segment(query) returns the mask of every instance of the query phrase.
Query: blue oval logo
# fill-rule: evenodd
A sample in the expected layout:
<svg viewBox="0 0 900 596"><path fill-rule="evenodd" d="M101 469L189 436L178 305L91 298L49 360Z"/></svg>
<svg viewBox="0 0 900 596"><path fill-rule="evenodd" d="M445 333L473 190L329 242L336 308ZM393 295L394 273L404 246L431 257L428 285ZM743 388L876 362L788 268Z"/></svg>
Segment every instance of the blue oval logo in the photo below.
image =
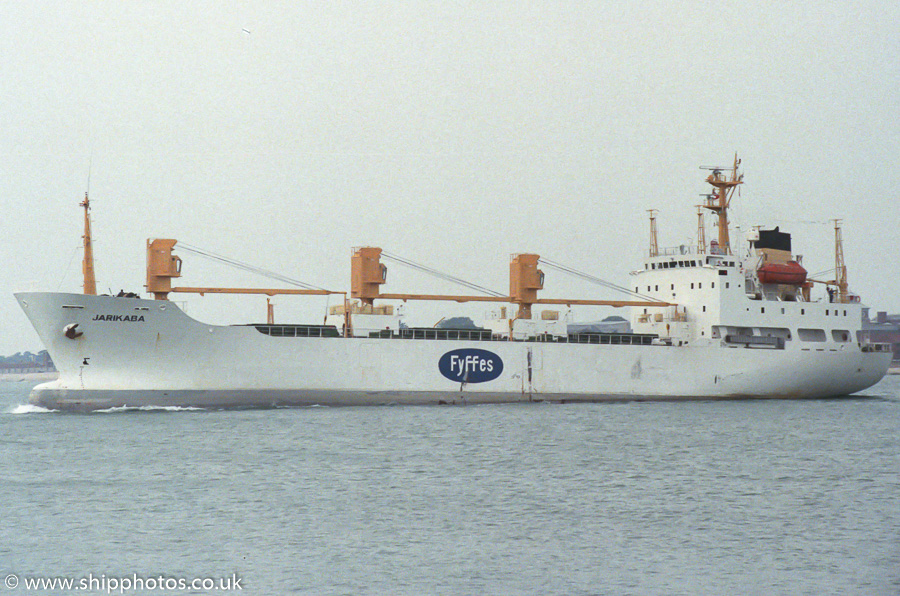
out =
<svg viewBox="0 0 900 596"><path fill-rule="evenodd" d="M499 377L503 370L503 362L499 356L487 350L470 348L464 348L451 351L444 354L440 359L438 364L440 372L444 377L454 382L467 383L480 383L490 381Z"/></svg>

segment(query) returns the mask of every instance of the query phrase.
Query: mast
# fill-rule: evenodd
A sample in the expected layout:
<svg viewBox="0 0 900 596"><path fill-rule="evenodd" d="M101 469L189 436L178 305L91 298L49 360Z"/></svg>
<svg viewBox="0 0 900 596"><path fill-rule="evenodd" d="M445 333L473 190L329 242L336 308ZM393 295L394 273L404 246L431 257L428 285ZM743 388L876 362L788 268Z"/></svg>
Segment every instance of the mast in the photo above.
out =
<svg viewBox="0 0 900 596"><path fill-rule="evenodd" d="M655 257L659 255L658 240L656 217L658 210L654 209L647 210L650 214L650 246L649 257Z"/></svg>
<svg viewBox="0 0 900 596"><path fill-rule="evenodd" d="M838 303L845 303L849 301L847 270L844 259L842 237L842 231L840 225L841 219L834 219L835 239L835 284L838 289Z"/></svg>
<svg viewBox="0 0 900 596"><path fill-rule="evenodd" d="M719 249L724 254L732 254L729 235L727 210L735 188L742 183L743 175L738 175L738 167L741 161L735 156L730 180L722 174L722 170L727 168L716 168L711 175L707 177L707 182L716 188L716 192L704 207L718 214L718 237Z"/></svg>
<svg viewBox="0 0 900 596"><path fill-rule="evenodd" d="M80 204L84 209L83 261L82 265L83 273L83 293L87 295L97 295L94 267L92 238L90 220L90 207L88 193L86 191L84 200Z"/></svg>
<svg viewBox="0 0 900 596"><path fill-rule="evenodd" d="M705 223L703 216L703 205L697 205L698 209L697 213L698 217L698 253L702 254L706 252L706 246Z"/></svg>

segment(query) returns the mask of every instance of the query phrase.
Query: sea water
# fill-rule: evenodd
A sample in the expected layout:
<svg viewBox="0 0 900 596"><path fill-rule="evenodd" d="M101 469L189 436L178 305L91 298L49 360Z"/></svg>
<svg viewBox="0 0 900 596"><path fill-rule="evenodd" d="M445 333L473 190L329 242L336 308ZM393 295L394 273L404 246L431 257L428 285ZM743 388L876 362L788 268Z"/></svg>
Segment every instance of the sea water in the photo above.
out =
<svg viewBox="0 0 900 596"><path fill-rule="evenodd" d="M900 585L900 377L889 377L861 395L843 399L405 407L309 408L230 411L147 409L64 415L25 405L31 383L0 383L0 579L16 576L18 588L0 587L0 593L75 593L63 590L24 590L24 578L108 578L94 593L109 592L109 578L237 578L244 594L897 594ZM125 593L178 593L182 590L142 591ZM200 589L192 593L226 593Z"/></svg>

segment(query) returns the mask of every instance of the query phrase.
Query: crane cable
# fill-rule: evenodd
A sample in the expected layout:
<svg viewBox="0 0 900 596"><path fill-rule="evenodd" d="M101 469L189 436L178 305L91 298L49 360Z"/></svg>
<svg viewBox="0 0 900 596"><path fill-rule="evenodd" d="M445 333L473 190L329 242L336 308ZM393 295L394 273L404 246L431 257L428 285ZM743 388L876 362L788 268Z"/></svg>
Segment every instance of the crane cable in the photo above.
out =
<svg viewBox="0 0 900 596"><path fill-rule="evenodd" d="M579 271L567 266L543 258L539 258L539 263L562 272L566 273L609 289L627 294L645 301L665 302L657 298L641 294L619 285L611 283L586 273Z"/></svg>
<svg viewBox="0 0 900 596"><path fill-rule="evenodd" d="M490 289L423 265L409 260L394 254L382 251L381 255L387 259L397 263L451 282L481 293L497 297L503 297L507 295Z"/></svg>
<svg viewBox="0 0 900 596"><path fill-rule="evenodd" d="M178 246L185 251L207 259L223 263L229 266L291 285L311 290L319 290L326 291L325 289L278 273L219 255L205 249L191 245L182 241L178 241Z"/></svg>

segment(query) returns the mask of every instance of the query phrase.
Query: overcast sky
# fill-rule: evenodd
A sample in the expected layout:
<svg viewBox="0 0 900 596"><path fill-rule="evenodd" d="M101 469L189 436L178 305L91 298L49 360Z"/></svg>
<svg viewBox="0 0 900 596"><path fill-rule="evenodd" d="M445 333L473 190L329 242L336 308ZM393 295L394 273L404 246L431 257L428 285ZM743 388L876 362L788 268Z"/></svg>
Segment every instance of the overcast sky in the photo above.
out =
<svg viewBox="0 0 900 596"><path fill-rule="evenodd" d="M834 266L832 217L842 218L850 285L873 310L900 311L900 209L900 5L896 2L400 2L28 2L0 2L0 136L3 231L0 284L0 355L43 347L11 295L16 290L80 291L80 201L90 181L100 291L143 291L147 237L171 237L323 287L348 290L350 247L372 245L505 292L510 253L532 252L626 286L648 245L647 208L659 209L660 246L695 242L698 195L707 191L701 165L728 165L738 151L747 182L733 202L736 225L778 225L794 234L794 248L812 274ZM207 322L233 323L265 320L265 298L186 297L187 312ZM266 286L274 284L184 254L183 285ZM426 293L466 291L392 265L385 291ZM324 313L325 298L278 298L275 317L282 322L315 322ZM622 297L547 270L544 297ZM442 312L480 317L486 306L412 305L413 323L434 324ZM583 320L627 312L579 311Z"/></svg>

